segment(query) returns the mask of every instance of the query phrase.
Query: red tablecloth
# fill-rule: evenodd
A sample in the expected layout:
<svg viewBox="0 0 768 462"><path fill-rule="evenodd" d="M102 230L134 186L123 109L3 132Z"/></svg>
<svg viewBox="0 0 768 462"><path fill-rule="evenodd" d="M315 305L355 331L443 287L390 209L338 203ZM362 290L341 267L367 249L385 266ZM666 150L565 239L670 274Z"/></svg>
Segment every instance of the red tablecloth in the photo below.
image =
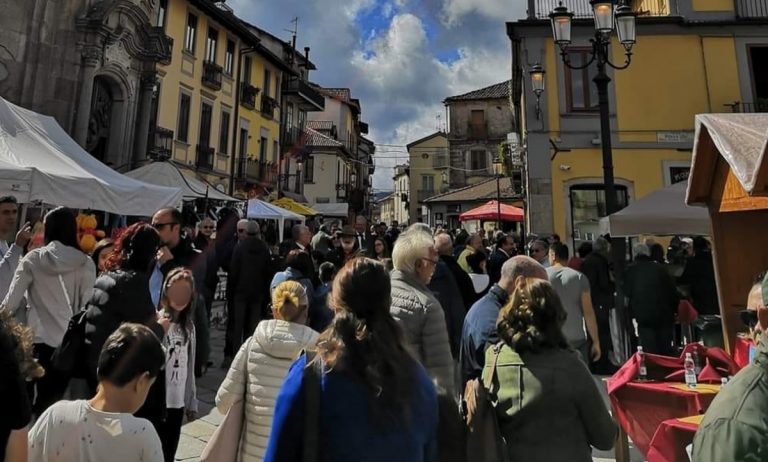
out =
<svg viewBox="0 0 768 462"><path fill-rule="evenodd" d="M648 462L688 462L689 460L686 450L687 446L691 444L701 422L702 416L695 416L690 418L680 419L670 419L662 422L655 434L651 442L647 457Z"/></svg>
<svg viewBox="0 0 768 462"><path fill-rule="evenodd" d="M716 395L715 393L704 393L679 389L672 386L677 384L666 382L657 382L649 383L629 382L610 396L616 419L641 453L647 456L653 435L665 420L685 417L704 413L707 409Z"/></svg>
<svg viewBox="0 0 768 462"><path fill-rule="evenodd" d="M742 368L749 364L749 350L751 345L754 343L749 339L738 336L734 344L733 358L740 368Z"/></svg>

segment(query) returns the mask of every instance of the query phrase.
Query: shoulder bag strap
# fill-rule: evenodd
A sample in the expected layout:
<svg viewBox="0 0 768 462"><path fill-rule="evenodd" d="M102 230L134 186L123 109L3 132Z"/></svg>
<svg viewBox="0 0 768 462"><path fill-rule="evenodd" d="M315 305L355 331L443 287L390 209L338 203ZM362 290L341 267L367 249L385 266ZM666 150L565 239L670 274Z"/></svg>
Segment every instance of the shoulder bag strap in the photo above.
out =
<svg viewBox="0 0 768 462"><path fill-rule="evenodd" d="M75 309L72 305L70 297L67 289L65 283L61 274L57 275L59 281L65 297L66 302L68 306L72 312L72 314L75 314Z"/></svg>
<svg viewBox="0 0 768 462"><path fill-rule="evenodd" d="M305 351L306 363L303 373L303 379L305 399L304 440L302 462L316 462L319 458L319 429L320 385L320 373L316 367L315 360L317 356L315 352Z"/></svg>
<svg viewBox="0 0 768 462"><path fill-rule="evenodd" d="M494 357L492 367L484 371L482 379L483 383L492 399L495 399L496 386L497 378L497 368L498 360L500 356L504 342L500 342L490 347L494 349Z"/></svg>

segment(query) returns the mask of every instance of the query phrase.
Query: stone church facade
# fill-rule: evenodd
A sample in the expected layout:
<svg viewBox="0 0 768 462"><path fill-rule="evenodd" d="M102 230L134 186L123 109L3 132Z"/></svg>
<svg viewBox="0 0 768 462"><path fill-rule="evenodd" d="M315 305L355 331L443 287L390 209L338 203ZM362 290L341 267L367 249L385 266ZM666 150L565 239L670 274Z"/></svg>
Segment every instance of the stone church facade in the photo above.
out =
<svg viewBox="0 0 768 462"><path fill-rule="evenodd" d="M13 103L53 117L77 142L98 159L120 171L128 170L145 160L151 119L156 98L157 64L170 62L172 41L160 27L156 27L160 0L0 0L0 9L4 18L0 30L0 96Z"/></svg>

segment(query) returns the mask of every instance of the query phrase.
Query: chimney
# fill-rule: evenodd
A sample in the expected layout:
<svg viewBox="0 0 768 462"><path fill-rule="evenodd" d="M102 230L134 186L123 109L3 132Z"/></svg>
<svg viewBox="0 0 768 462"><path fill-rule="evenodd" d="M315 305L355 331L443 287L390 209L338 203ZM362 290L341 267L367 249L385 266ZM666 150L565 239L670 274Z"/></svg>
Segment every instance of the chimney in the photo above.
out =
<svg viewBox="0 0 768 462"><path fill-rule="evenodd" d="M306 75L307 82L309 79L309 74L310 68L309 61L310 47L306 46L308 47L304 47L305 57L305 61L307 76Z"/></svg>

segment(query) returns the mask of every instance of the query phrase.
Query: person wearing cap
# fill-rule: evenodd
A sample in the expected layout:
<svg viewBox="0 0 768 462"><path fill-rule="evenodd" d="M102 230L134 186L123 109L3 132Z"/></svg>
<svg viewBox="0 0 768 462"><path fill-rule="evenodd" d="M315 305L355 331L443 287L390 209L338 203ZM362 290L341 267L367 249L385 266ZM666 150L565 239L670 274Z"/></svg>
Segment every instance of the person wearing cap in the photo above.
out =
<svg viewBox="0 0 768 462"><path fill-rule="evenodd" d="M338 234L340 246L335 248L328 254L327 261L329 261L335 265L337 269L341 268L350 260L361 255L360 249L358 244L357 233L355 229L350 225L344 225L340 232Z"/></svg>
<svg viewBox="0 0 768 462"><path fill-rule="evenodd" d="M718 394L707 411L693 441L692 461L701 462L739 461L764 460L768 459L768 422L765 411L768 407L768 336L766 330L768 326L768 278L764 278L761 283L752 287L748 296L748 311L755 311L755 323L751 330L756 339L757 348L754 360L737 374Z"/></svg>
<svg viewBox="0 0 768 462"><path fill-rule="evenodd" d="M228 367L244 340L253 332L261 317L261 309L263 298L268 293L269 277L270 252L266 244L260 237L260 227L256 221L249 220L244 223L238 223L238 232L241 228L243 232L238 234L238 242L234 250L228 276L227 298L233 302L229 304L223 367Z"/></svg>

